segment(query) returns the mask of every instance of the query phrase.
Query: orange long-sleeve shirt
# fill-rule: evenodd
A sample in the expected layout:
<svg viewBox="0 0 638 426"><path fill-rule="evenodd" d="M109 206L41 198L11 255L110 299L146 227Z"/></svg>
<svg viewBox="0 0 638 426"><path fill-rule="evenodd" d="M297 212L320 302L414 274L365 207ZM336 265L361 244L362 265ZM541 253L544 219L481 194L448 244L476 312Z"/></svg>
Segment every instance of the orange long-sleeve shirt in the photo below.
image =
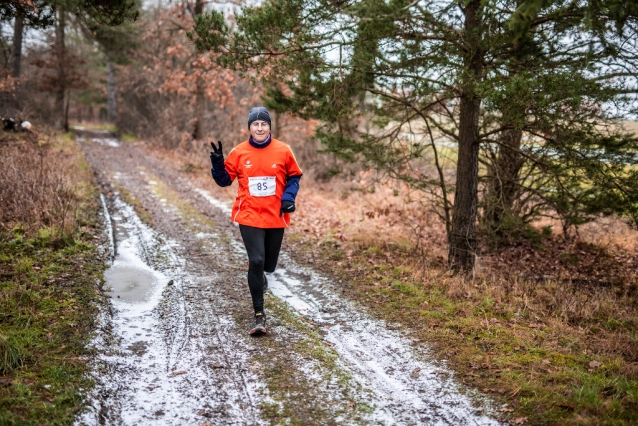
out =
<svg viewBox="0 0 638 426"><path fill-rule="evenodd" d="M280 216L281 200L288 177L301 176L302 172L290 147L286 144L273 138L268 146L264 148L255 148L247 141L243 142L235 147L229 154L224 164L227 172L232 180L238 179L239 186L236 199L231 214L231 220L240 224L261 228L279 228L288 227L290 223L290 216L288 212Z"/></svg>

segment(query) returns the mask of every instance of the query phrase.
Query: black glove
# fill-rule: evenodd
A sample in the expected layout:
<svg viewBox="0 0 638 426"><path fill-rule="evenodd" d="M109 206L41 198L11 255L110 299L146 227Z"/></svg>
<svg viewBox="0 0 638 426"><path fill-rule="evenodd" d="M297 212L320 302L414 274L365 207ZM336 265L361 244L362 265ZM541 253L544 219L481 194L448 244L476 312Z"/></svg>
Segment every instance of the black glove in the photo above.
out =
<svg viewBox="0 0 638 426"><path fill-rule="evenodd" d="M291 213L295 211L295 203L291 201L286 200L282 200L281 202L281 206L280 213L282 215L285 213Z"/></svg>
<svg viewBox="0 0 638 426"><path fill-rule="evenodd" d="M222 150L222 145L221 141L218 141L218 147L215 147L214 142L210 142L213 152L210 153L210 157L213 168L216 163L220 162L224 162L224 158Z"/></svg>

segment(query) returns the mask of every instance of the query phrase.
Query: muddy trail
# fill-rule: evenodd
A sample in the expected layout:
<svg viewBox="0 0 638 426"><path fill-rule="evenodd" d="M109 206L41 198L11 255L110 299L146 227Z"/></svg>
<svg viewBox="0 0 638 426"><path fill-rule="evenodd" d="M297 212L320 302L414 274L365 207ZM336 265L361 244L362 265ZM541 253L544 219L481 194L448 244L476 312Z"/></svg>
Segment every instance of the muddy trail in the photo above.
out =
<svg viewBox="0 0 638 426"><path fill-rule="evenodd" d="M100 319L100 328L92 343L96 353L92 371L96 385L89 396L88 407L77 419L76 425L122 424L214 425L295 424L322 425L387 425L400 424L485 425L498 424L495 406L489 400L462 387L444 364L434 362L422 345L416 346L399 330L369 316L359 305L340 297L339 284L320 272L295 262L293 253L283 253L277 270L268 277L270 288L265 300L270 334L254 339L246 333L252 321L252 309L246 279L247 257L237 228L229 220L230 206L215 199L209 188L198 188L188 180L188 174L146 151L143 147L121 142L110 134L77 130L78 140L101 186L107 242L112 264L105 274L105 290L111 298Z"/></svg>

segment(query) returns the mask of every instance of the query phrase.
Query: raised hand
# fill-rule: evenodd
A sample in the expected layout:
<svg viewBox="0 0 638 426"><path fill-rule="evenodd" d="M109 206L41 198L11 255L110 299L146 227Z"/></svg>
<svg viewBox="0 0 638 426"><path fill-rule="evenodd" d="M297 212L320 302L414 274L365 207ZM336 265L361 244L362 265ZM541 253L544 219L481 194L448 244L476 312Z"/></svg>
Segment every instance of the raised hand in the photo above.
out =
<svg viewBox="0 0 638 426"><path fill-rule="evenodd" d="M210 142L213 152L210 153L210 158L213 165L218 162L221 161L223 162L224 160L222 148L222 142L218 140L218 147L215 146L214 142Z"/></svg>

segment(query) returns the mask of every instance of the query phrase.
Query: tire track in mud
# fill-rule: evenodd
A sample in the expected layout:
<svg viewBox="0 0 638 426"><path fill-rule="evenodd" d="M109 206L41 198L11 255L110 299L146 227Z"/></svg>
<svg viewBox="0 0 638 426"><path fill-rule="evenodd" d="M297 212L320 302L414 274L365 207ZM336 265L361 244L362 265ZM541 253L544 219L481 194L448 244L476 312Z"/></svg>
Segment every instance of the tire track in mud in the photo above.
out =
<svg viewBox="0 0 638 426"><path fill-rule="evenodd" d="M125 402L134 385L112 386L113 381L128 382L138 372L124 358L136 356L129 343L130 334L118 324L118 302L113 298L114 314L109 320L121 352L120 358L105 355L114 342L95 342L100 352L96 369L96 395L91 397L92 408L81 419L83 424L112 424L100 420L107 417L120 424L197 424L251 424L296 422L304 424L496 424L494 408L478 395L469 395L455 383L452 373L443 366L432 363L424 353L417 353L408 340L379 321L373 320L353 304L338 297L336 285L310 269L299 266L287 254L282 256L279 269L269 276L272 294L268 296L270 335L261 339L248 339L245 332L251 320L250 298L245 281L246 258L237 229L229 223L225 204L216 200L207 191L194 187L169 165L137 147L109 142L102 143L94 137L91 143L83 143L83 148L106 192L129 192L151 215L156 241L145 262L175 283L162 287L163 295L152 313L155 317L154 329L162 330L164 346L156 350L155 358L163 356L162 379L167 383L177 383L174 387L157 387L161 392L142 394L137 405ZM108 204L112 211L134 210L112 194ZM186 401L153 412L160 402L171 398ZM152 253L161 253L162 261L154 261Z"/></svg>

